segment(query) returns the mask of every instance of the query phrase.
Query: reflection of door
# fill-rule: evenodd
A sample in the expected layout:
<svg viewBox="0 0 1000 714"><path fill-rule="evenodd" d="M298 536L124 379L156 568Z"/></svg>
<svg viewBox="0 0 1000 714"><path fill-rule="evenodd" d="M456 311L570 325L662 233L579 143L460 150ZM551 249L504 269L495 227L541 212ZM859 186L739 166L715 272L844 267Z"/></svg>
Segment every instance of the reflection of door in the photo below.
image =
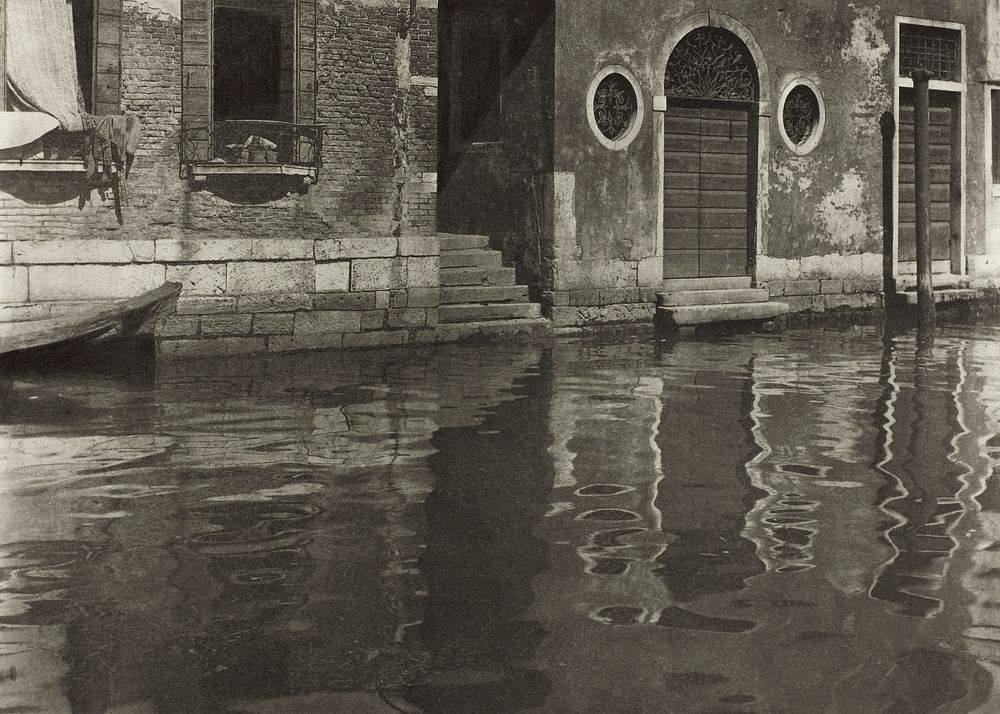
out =
<svg viewBox="0 0 1000 714"><path fill-rule="evenodd" d="M750 155L751 114L745 104L704 100L673 100L665 115L664 163L664 277L699 277L742 276L748 274L751 208L750 193L750 174L756 162Z"/></svg>
<svg viewBox="0 0 1000 714"><path fill-rule="evenodd" d="M757 143L757 114L759 83L756 66L745 44L733 33L718 27L701 27L682 38L672 52L666 68L664 87L667 103L664 126L664 274L666 278L743 276L750 274L755 251Z"/></svg>
<svg viewBox="0 0 1000 714"><path fill-rule="evenodd" d="M939 273L960 272L961 196L960 122L959 97L958 93L931 91L930 98L931 247L934 271ZM915 222L914 122L912 90L902 89L900 95L899 122L899 191L898 248L897 257L900 274L916 273Z"/></svg>

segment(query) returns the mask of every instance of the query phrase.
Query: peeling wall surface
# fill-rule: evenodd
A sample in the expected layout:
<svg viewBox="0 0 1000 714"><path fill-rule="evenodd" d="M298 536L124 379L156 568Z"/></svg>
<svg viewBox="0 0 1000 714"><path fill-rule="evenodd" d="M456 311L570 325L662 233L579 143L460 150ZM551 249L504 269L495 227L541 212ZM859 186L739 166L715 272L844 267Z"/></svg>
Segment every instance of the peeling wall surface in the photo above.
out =
<svg viewBox="0 0 1000 714"><path fill-rule="evenodd" d="M663 3L653 0L613 3L560 0L556 56L555 171L573 175L573 225L557 226L557 275L561 272L568 287L595 287L622 283L633 265L639 286L659 281L655 261L642 266L661 251L661 150L662 114L648 111L655 96L664 94L664 72L670 49L693 26L689 19L703 12L702 18L728 16L730 24L740 24L756 43L767 67L761 77L760 146L763 153L758 190L757 280L821 277L804 275L802 258L813 257L805 271L843 273L849 266L864 267L880 277L883 247L882 174L883 145L878 122L883 112L893 112L895 97L895 26L897 15L965 24L968 87L964 120L966 132L966 249L971 258L985 252L984 95L980 84L987 66L986 4L995 18L998 2L973 0L945 3L929 1L866 3L841 0L805 0L789 3L725 0ZM587 86L602 67L624 65L639 79L647 110L639 133L625 151L612 151L601 144L588 126ZM787 86L804 78L818 89L827 117L820 143L804 156L792 150L781 136L779 99ZM990 67L996 65L998 48L992 46Z"/></svg>

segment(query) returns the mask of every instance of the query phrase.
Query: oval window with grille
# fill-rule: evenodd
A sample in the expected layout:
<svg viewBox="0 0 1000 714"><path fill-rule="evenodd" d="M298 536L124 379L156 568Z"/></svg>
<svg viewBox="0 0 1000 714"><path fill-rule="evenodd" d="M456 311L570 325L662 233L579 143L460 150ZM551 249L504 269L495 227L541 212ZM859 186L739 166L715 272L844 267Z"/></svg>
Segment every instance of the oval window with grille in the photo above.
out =
<svg viewBox="0 0 1000 714"><path fill-rule="evenodd" d="M806 154L813 150L819 142L825 123L825 112L817 87L812 82L800 79L790 84L783 94L781 104L781 133L786 145L798 154Z"/></svg>
<svg viewBox="0 0 1000 714"><path fill-rule="evenodd" d="M618 150L626 147L635 138L642 120L643 106L641 91L637 90L637 84L633 75L624 67L609 67L599 73L592 83L589 94L589 111L588 116L592 129L600 142L609 148Z"/></svg>

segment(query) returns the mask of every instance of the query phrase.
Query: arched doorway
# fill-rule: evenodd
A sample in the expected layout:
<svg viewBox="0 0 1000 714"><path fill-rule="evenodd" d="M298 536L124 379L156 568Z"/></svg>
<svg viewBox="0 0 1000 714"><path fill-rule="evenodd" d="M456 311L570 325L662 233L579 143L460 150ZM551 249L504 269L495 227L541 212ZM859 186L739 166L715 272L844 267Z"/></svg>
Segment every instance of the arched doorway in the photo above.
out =
<svg viewBox="0 0 1000 714"><path fill-rule="evenodd" d="M727 28L704 26L685 35L671 52L665 74L666 110L664 120L664 278L721 277L745 276L752 274L756 243L758 120L760 84L756 65L746 44Z"/></svg>

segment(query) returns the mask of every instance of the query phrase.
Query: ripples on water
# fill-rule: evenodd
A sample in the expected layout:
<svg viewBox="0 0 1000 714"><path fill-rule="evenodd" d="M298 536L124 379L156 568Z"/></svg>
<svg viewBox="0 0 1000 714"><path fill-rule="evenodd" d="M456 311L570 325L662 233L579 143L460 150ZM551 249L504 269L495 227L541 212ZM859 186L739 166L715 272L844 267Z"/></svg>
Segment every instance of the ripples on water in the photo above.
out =
<svg viewBox="0 0 1000 714"><path fill-rule="evenodd" d="M1000 484L1000 330L951 328L919 356L912 339L883 340L874 330L794 332L657 345L566 342L547 348L452 348L390 355L313 354L262 361L161 366L154 377L15 374L0 390L0 710L55 712L390 712L622 711L897 712L1000 711Z"/></svg>

